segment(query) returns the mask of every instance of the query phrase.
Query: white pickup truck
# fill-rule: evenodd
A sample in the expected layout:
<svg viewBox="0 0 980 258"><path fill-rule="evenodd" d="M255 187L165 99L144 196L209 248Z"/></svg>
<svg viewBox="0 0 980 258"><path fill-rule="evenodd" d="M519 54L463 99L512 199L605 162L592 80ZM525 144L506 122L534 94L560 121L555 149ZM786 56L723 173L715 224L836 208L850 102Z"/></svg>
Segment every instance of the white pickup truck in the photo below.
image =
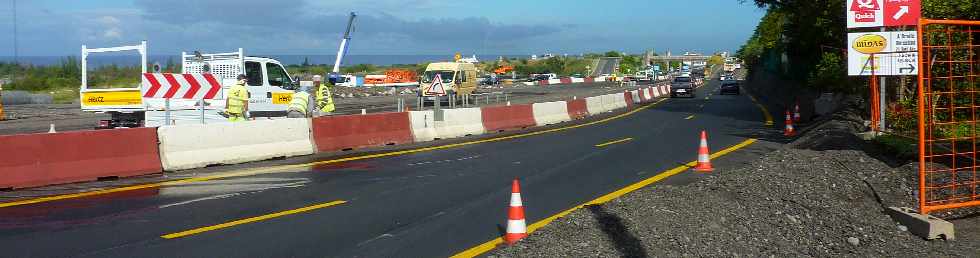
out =
<svg viewBox="0 0 980 258"><path fill-rule="evenodd" d="M82 45L82 75L80 91L80 102L82 111L105 113L111 114L111 119L100 121L97 128L157 126L169 124L204 123L214 123L227 121L218 113L225 109L224 92L235 84L237 75L245 74L248 79L250 117L284 117L297 84L279 61L269 58L245 56L242 48L235 52L211 54L193 54L181 53L182 74L192 74L211 73L221 85L221 89L213 99L171 99L143 97L146 91L141 84L123 88L107 88L91 87L87 82L87 61L89 54L128 51L138 51L141 57L142 73L156 73L160 71L147 71L147 44L145 40L139 45L90 49ZM154 65L153 70L159 70L158 66Z"/></svg>

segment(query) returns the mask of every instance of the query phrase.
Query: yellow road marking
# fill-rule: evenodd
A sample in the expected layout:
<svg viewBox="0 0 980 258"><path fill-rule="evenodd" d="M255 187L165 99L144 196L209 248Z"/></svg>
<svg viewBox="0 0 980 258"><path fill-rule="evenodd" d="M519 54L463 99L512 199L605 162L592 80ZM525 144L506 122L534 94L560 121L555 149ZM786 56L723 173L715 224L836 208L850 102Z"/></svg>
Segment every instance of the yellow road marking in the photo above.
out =
<svg viewBox="0 0 980 258"><path fill-rule="evenodd" d="M765 120L765 125L767 126L771 126L774 124L772 115L770 113L766 107L758 102L756 98L752 95L747 93L746 94L751 100L763 113Z"/></svg>
<svg viewBox="0 0 980 258"><path fill-rule="evenodd" d="M261 221L283 216L305 212L328 207L346 203L346 201L339 200L337 201L333 201L291 210L283 211L265 215L226 222L221 224L193 229L185 231L163 235L160 238L171 239L178 238L201 233L235 226L250 223Z"/></svg>
<svg viewBox="0 0 980 258"><path fill-rule="evenodd" d="M595 145L595 147L604 147L610 145L624 142L633 140L633 138L626 138L618 140Z"/></svg>
<svg viewBox="0 0 980 258"><path fill-rule="evenodd" d="M414 149L358 156L300 164L285 165L246 169L207 176L182 179L100 190L77 193L57 195L0 203L0 208L40 203L93 196L121 192L166 186L170 186L235 177L255 175L295 169L301 169L321 165L368 159L402 155L453 148L471 145L508 140L562 131L604 123L631 115L635 113L662 103L669 99L662 99L625 113L592 122L515 135L451 144Z"/></svg>
<svg viewBox="0 0 980 258"><path fill-rule="evenodd" d="M646 179L582 204L573 207L527 226L527 233L530 234L543 227L555 220L583 207L591 205L601 204L620 197L626 194L675 175L682 173L697 165L697 161L692 161L685 164L660 173L660 174ZM466 250L451 256L453 258L474 257L494 249L497 246L503 243L503 239L499 237ZM721 157L739 149L746 147L756 142L756 139L749 139L742 142L710 155L711 158Z"/></svg>
<svg viewBox="0 0 980 258"><path fill-rule="evenodd" d="M691 115L687 117L686 116L685 120L689 120L694 118L695 116L696 115Z"/></svg>

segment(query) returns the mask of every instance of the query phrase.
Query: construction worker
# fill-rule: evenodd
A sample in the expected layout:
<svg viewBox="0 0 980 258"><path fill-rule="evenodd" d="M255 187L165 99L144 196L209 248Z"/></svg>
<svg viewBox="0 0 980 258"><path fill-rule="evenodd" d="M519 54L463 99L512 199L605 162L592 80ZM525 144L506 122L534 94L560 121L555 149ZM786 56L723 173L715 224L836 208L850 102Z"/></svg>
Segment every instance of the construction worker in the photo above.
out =
<svg viewBox="0 0 980 258"><path fill-rule="evenodd" d="M316 103L312 96L309 92L312 88L308 85L303 85L301 84L300 89L293 94L291 102L287 110L287 118L306 118L311 117L313 113L317 110L310 105Z"/></svg>
<svg viewBox="0 0 980 258"><path fill-rule="evenodd" d="M317 89L316 94L317 111L321 114L329 114L335 110L335 106L332 97L330 89L333 86L332 83L322 83L322 77L318 75L313 76L314 83L314 87Z"/></svg>
<svg viewBox="0 0 980 258"><path fill-rule="evenodd" d="M245 121L248 110L249 93L246 87L247 78L243 73L237 77L238 81L228 92L225 105L229 121L234 122Z"/></svg>

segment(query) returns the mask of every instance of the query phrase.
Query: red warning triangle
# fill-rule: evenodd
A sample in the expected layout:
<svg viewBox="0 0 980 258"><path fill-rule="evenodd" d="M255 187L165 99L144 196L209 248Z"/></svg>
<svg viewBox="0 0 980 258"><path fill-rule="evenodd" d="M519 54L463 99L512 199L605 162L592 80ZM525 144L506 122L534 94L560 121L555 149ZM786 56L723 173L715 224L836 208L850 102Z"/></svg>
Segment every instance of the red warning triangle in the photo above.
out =
<svg viewBox="0 0 980 258"><path fill-rule="evenodd" d="M445 88L444 90L443 82L439 73L436 73L435 77L433 79L432 83L426 92L427 95L445 95L446 93Z"/></svg>

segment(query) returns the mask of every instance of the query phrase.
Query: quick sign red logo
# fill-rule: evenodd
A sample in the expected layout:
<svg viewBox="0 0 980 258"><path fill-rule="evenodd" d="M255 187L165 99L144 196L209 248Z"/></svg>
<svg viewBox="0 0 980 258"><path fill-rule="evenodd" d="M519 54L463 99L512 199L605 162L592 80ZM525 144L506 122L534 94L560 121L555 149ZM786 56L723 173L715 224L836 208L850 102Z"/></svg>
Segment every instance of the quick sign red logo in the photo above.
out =
<svg viewBox="0 0 980 258"><path fill-rule="evenodd" d="M876 11L881 10L881 6L878 4L878 0L853 0L852 4L850 7L850 11L854 12L854 22L863 23L872 23L877 21Z"/></svg>

